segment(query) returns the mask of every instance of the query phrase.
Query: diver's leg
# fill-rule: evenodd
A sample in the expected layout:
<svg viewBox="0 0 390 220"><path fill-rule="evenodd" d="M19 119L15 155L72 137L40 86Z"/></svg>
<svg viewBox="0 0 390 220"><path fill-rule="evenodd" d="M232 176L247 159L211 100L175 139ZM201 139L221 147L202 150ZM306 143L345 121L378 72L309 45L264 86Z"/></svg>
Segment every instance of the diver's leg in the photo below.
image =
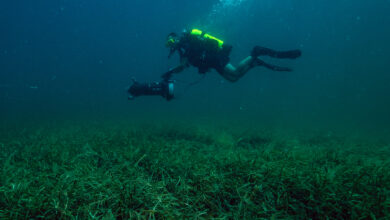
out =
<svg viewBox="0 0 390 220"><path fill-rule="evenodd" d="M231 82L234 82L241 78L244 75L252 68L255 66L256 66L255 59L250 56L248 56L248 57L241 61L237 68L232 65L233 64L228 63L224 68L222 72L219 73L226 79Z"/></svg>
<svg viewBox="0 0 390 220"><path fill-rule="evenodd" d="M263 66L274 71L285 71L289 72L293 70L291 69L286 67L282 67L270 64L267 63L257 58L253 58L252 56L248 56L248 57L241 61L237 68L236 68L231 64L230 63L225 66L224 70L220 74L226 79L231 82L235 82L242 77L250 70L254 67L259 66Z"/></svg>
<svg viewBox="0 0 390 220"><path fill-rule="evenodd" d="M294 50L282 51L278 51L263 47L259 46L256 46L252 49L251 56L256 57L264 55L269 56L275 58L285 59L283 58L291 59L295 59L301 56L301 51L298 49Z"/></svg>
<svg viewBox="0 0 390 220"><path fill-rule="evenodd" d="M292 69L286 67L282 67L270 64L263 61L258 58L257 58L250 56L240 62L239 66L236 68L235 75L239 77L241 77L246 74L249 70L256 66L263 66L274 71L292 71Z"/></svg>
<svg viewBox="0 0 390 220"><path fill-rule="evenodd" d="M228 64L224 67L223 71L218 71L222 77L231 82L235 82L239 79L236 75L236 70L237 70L233 65L229 63L230 64Z"/></svg>
<svg viewBox="0 0 390 220"><path fill-rule="evenodd" d="M255 64L256 62L256 66L263 66L274 71L281 71L290 72L293 70L287 67L282 67L270 64L263 61L257 58L256 57Z"/></svg>

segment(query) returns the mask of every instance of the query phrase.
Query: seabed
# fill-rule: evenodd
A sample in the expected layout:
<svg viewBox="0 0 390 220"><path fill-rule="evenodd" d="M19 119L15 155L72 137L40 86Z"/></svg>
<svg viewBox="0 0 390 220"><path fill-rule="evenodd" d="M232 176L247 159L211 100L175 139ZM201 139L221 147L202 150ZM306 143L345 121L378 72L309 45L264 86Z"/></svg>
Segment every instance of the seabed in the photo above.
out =
<svg viewBox="0 0 390 220"><path fill-rule="evenodd" d="M81 124L56 127L45 126L22 130L10 129L0 135L0 219L29 219L33 218L64 219L235 219L388 219L390 215L390 144L386 141L343 136L317 134L285 135L263 130L243 130L218 127L175 125L147 125Z"/></svg>

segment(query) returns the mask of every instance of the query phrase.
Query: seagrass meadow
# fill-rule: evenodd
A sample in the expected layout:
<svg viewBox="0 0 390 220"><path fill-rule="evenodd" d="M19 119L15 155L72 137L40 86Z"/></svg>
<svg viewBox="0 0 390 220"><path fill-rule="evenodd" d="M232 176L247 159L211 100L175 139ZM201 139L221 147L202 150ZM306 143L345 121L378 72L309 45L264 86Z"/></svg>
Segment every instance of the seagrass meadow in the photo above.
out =
<svg viewBox="0 0 390 220"><path fill-rule="evenodd" d="M269 130L255 129L240 130L219 126L197 126L181 124L152 124L136 125L101 123L79 124L59 126L35 126L23 130L13 129L2 130L0 137L0 219L229 219L390 219L390 146L388 140L317 133L307 133L288 135Z"/></svg>

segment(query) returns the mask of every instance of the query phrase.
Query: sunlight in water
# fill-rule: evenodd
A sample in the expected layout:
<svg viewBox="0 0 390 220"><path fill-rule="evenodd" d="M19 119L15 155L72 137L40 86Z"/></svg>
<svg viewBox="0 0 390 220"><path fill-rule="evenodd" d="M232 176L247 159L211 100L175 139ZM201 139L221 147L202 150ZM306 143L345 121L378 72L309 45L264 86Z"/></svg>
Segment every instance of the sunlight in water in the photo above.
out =
<svg viewBox="0 0 390 220"><path fill-rule="evenodd" d="M237 8L243 4L243 3L249 1L247 0L219 0L219 2L213 6L213 9L211 13L210 14L211 16L220 14L224 14L223 15L229 11L233 10L233 9Z"/></svg>
<svg viewBox="0 0 390 220"><path fill-rule="evenodd" d="M220 0L219 3L222 7L231 7L238 6L247 0Z"/></svg>
<svg viewBox="0 0 390 220"><path fill-rule="evenodd" d="M218 25L216 24L226 21L228 17L235 13L233 12L240 9L244 4L245 3L249 2L251 0L219 0L213 7L209 14L207 15L207 19L206 19L208 27L209 26Z"/></svg>

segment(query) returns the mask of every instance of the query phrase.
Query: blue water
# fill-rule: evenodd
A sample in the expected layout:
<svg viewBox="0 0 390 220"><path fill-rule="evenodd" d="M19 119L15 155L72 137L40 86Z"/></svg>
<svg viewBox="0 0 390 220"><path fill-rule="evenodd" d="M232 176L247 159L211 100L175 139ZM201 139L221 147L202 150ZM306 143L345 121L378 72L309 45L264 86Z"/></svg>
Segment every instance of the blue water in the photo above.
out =
<svg viewBox="0 0 390 220"><path fill-rule="evenodd" d="M337 1L271 0L214 1L208 0L102 1L97 0L27 1L4 1L0 6L0 122L2 127L51 121L110 120L146 121L151 120L189 120L209 122L216 121L226 122L237 121L244 125L260 125L284 128L301 128L335 130L359 130L375 132L388 131L390 122L389 75L390 41L390 0L363 1L341 0ZM255 44L276 49L301 49L304 55L295 61L264 59L272 63L293 68L295 72L289 73L275 72L259 67L251 71L236 83L227 82L213 70L199 83L186 90L186 84L197 80L201 77L195 68L189 69L174 78L178 80L175 100L168 102L160 97L141 97L131 101L127 101L126 90L132 76L141 81L159 80L161 74L178 63L178 56L167 59L168 51L164 46L166 35L172 31L179 32L194 27L204 29L233 46L231 61L236 64L247 55Z"/></svg>

